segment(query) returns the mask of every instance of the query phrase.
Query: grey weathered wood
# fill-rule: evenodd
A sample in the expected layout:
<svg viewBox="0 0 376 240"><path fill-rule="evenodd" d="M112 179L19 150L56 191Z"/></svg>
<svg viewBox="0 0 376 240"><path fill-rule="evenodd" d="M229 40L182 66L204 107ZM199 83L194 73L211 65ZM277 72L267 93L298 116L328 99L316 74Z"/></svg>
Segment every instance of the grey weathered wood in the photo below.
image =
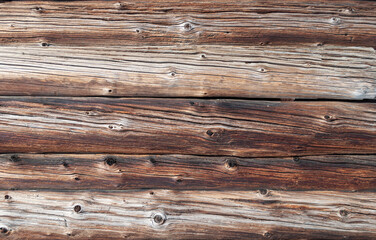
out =
<svg viewBox="0 0 376 240"><path fill-rule="evenodd" d="M133 96L172 97L216 97L271 98L302 98L371 99L376 97L376 58L375 49L368 47L319 46L314 45L294 46L183 46L102 46L84 47L56 46L42 47L38 45L23 44L22 46L0 46L0 95L48 95L71 96Z"/></svg>
<svg viewBox="0 0 376 240"><path fill-rule="evenodd" d="M8 239L65 239L69 237L75 239L131 238L194 239L213 238L217 239L240 238L305 239L342 239L346 237L361 239L367 238L372 240L376 235L376 193L350 193L323 191L319 192L311 191L301 191L295 192L279 191L193 191L148 190L143 191L109 192L86 191L80 192L29 191L0 191L3 198L0 202L0 224L2 228L2 235L8 235Z"/></svg>
<svg viewBox="0 0 376 240"><path fill-rule="evenodd" d="M224 0L184 1L177 0L161 1L148 0L144 1L133 0L123 1L101 1L56 1L52 2L38 1L14 1L2 3L0 7L0 17L3 21L0 30L0 40L2 44L13 44L36 43L71 45L141 45L204 44L247 45L261 44L284 45L296 45L300 43L333 44L376 47L376 5L374 1L355 1L351 0L329 1L316 0L256 1L243 0L233 1Z"/></svg>
<svg viewBox="0 0 376 240"><path fill-rule="evenodd" d="M281 2L240 0L236 1L181 1L177 0L163 1L99 1L7 1L0 4L0 71L0 95L118 96L183 97L289 98L372 99L376 96L375 48L376 44L376 4L372 1L353 1L349 0L331 1L286 0Z"/></svg>

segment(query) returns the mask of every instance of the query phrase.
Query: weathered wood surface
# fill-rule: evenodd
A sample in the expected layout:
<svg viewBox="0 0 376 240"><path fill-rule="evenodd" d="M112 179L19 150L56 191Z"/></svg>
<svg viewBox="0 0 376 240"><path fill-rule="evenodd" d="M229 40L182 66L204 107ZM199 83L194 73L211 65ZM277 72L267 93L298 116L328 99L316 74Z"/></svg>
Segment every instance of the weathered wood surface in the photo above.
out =
<svg viewBox="0 0 376 240"><path fill-rule="evenodd" d="M29 152L50 153L115 153L138 154L182 154L205 155L226 155L246 157L269 156L290 156L336 154L376 154L376 104L364 102L360 103L351 102L301 101L289 102L233 100L167 99L80 98L1 97L0 102L0 153L25 153Z"/></svg>
<svg viewBox="0 0 376 240"><path fill-rule="evenodd" d="M160 1L149 0L145 1L130 0L129 1L13 1L1 3L0 8L2 23L0 29L0 40L2 44L42 43L64 45L128 45L167 45L184 43L193 44L214 44L237 45L268 44L279 45L283 44L294 45L301 43L330 44L354 46L363 46L376 47L376 3L372 1L357 1L343 0L339 1L303 0L273 1L251 1L247 0L231 1L226 0L210 1L182 1L178 0Z"/></svg>
<svg viewBox="0 0 376 240"><path fill-rule="evenodd" d="M109 46L78 47L56 46L43 47L29 44L20 46L0 46L0 95L47 95L70 96L138 96L161 97L225 97L248 98L290 98L365 99L372 99L376 97L376 51L369 47L311 46L208 46L119 46L115 47Z"/></svg>
<svg viewBox="0 0 376 240"><path fill-rule="evenodd" d="M280 4L270 1L192 1L166 1L58 1L54 2L36 1L13 1L0 3L0 37L1 95L111 96L186 97L286 98L373 99L376 95L375 49L376 45L376 3L371 1L284 1Z"/></svg>
<svg viewBox="0 0 376 240"><path fill-rule="evenodd" d="M248 190L253 189L308 190L376 190L376 155L368 155L314 156L287 158L257 158L209 157L174 155L136 156L122 155L47 154L43 155L35 154L2 154L0 158L0 169L1 189L44 189L77 190L93 189L114 190L141 189L145 188L156 189L185 189Z"/></svg>
<svg viewBox="0 0 376 240"><path fill-rule="evenodd" d="M225 192L217 191L197 191L149 190L147 191L102 192L4 191L0 192L4 196L0 203L0 209L2 236L7 235L7 239L56 239L75 238L84 239L123 238L200 239L223 239L236 238L293 239L342 239L347 237L355 239L374 238L376 234L376 193L353 193L322 191L299 191L295 192L287 191L229 191Z"/></svg>
<svg viewBox="0 0 376 240"><path fill-rule="evenodd" d="M376 5L374 1L333 0L239 1L220 0L116 1L0 1L0 238L17 239L270 239L376 239L376 101ZM322 101L285 101L293 99L330 99ZM367 101L329 101L334 99ZM269 101L252 98L275 99Z"/></svg>

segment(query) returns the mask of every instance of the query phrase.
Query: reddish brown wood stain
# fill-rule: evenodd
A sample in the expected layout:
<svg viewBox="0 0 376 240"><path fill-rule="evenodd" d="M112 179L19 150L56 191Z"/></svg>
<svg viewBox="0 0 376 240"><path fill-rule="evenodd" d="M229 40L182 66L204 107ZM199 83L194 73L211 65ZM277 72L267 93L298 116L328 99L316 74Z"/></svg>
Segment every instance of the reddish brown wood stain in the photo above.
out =
<svg viewBox="0 0 376 240"><path fill-rule="evenodd" d="M307 101L291 102L236 100L200 100L178 99L62 98L40 98L6 97L0 99L0 110L4 117L0 125L1 153L19 152L52 153L116 153L139 154L174 154L221 155L247 157L290 156L333 154L376 153L375 128L375 103L335 102L311 102Z"/></svg>
<svg viewBox="0 0 376 240"><path fill-rule="evenodd" d="M223 157L210 157L179 155L140 156L136 155L104 155L50 154L46 155L34 154L27 154L9 155L0 155L0 176L7 177L7 181L2 184L2 189L57 189L84 190L95 186L95 189L109 190L114 189L121 190L145 188L154 189L228 189L251 190L267 189L290 190L373 190L376 182L376 167L374 161L375 155L334 155L285 158L245 158ZM11 160L17 157L17 161Z"/></svg>

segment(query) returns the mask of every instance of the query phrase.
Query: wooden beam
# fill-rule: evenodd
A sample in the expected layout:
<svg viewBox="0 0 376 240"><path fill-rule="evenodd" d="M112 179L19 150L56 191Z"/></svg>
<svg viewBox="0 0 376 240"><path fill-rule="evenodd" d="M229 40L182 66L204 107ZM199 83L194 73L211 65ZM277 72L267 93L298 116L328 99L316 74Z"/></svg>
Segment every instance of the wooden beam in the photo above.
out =
<svg viewBox="0 0 376 240"><path fill-rule="evenodd" d="M122 96L173 97L221 97L244 98L296 98L313 99L317 98L336 99L371 99L376 98L376 56L374 48L366 47L317 46L308 45L302 46L213 46L206 45L198 46L106 46L84 47L56 46L42 47L38 45L25 44L21 46L0 46L0 95L47 95L70 96Z"/></svg>
<svg viewBox="0 0 376 240"><path fill-rule="evenodd" d="M242 0L230 2L226 0L214 1L155 1L151 0L143 1L132 0L123 2L115 1L14 1L0 3L0 17L3 23L0 28L0 43L5 44L42 43L46 46L50 44L65 45L129 45L141 45L202 44L251 45L267 44L280 45L295 45L301 43L330 44L353 46L361 46L376 47L376 3L372 1L359 1L343 0L337 1L305 0L273 1L254 1Z"/></svg>
<svg viewBox="0 0 376 240"><path fill-rule="evenodd" d="M299 191L295 192L287 191L202 191L148 190L149 191L103 192L94 191L74 192L39 191L0 191L4 199L0 201L1 229L1 235L7 235L11 239L65 239L69 237L83 239L155 238L170 239L200 239L207 238L226 239L230 238L315 239L343 239L344 237L362 239L372 239L376 233L376 194L372 192L354 193L323 191Z"/></svg>
<svg viewBox="0 0 376 240"><path fill-rule="evenodd" d="M175 99L84 98L1 97L0 102L0 129L0 153L104 153L221 155L246 157L289 156L335 154L376 154L376 103L309 101L283 102L271 101Z"/></svg>
<svg viewBox="0 0 376 240"><path fill-rule="evenodd" d="M2 154L0 158L0 169L1 189L40 189L73 190L98 189L107 190L123 190L148 188L153 189L212 189L221 190L225 189L238 190L263 189L296 190L345 190L349 191L366 190L375 190L376 178L376 155L311 156L288 158L249 158L188 156L182 155L164 155L142 156L138 155L66 154Z"/></svg>

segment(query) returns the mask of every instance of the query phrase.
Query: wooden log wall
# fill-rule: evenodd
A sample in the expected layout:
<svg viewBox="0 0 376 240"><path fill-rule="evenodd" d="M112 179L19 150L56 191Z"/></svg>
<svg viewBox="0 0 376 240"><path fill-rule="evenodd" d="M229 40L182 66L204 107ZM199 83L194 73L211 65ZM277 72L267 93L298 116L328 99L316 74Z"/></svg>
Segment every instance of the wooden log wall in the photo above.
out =
<svg viewBox="0 0 376 240"><path fill-rule="evenodd" d="M155 1L151 0L25 1L0 1L0 239L376 239L376 2L351 0L187 0Z"/></svg>

